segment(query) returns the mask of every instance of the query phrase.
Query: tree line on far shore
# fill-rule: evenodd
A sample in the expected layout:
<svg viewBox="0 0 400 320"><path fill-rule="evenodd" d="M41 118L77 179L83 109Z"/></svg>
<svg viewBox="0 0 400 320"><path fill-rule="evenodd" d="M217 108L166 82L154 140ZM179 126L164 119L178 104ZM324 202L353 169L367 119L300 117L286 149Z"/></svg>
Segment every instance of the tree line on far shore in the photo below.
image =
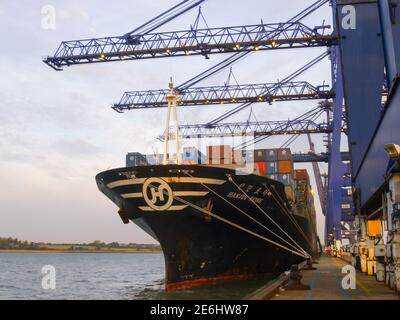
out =
<svg viewBox="0 0 400 320"><path fill-rule="evenodd" d="M123 244L116 242L106 243L99 240L94 241L90 243L65 243L57 244L41 242L31 242L19 240L18 238L6 237L0 237L0 250L58 250L61 248L64 250L87 250L90 248L95 248L96 250L113 249L131 249L147 251L147 250L156 251L160 250L160 246L157 244L137 244L135 243Z"/></svg>

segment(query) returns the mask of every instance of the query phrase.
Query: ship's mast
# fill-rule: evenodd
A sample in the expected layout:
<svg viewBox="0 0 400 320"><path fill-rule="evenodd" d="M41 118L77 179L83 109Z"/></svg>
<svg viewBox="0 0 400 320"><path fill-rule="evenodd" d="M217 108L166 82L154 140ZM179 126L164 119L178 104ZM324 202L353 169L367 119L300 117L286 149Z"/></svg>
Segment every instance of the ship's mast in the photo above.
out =
<svg viewBox="0 0 400 320"><path fill-rule="evenodd" d="M167 115L166 124L166 129L164 149L164 159L163 161L164 165L169 164L169 142L171 138L170 133L170 123L171 109L173 113L174 136L176 143L176 153L175 158L176 164L181 164L182 160L180 150L179 127L178 119L177 110L176 106L180 96L175 93L173 82L171 77L170 81L169 86L170 91L166 99L168 103Z"/></svg>

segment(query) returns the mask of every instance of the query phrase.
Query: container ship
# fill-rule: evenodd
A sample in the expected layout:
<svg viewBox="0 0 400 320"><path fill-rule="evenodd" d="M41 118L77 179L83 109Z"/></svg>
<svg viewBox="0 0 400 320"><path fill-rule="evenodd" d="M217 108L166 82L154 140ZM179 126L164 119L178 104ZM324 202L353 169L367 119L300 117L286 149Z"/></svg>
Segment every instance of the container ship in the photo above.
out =
<svg viewBox="0 0 400 320"><path fill-rule="evenodd" d="M310 257L316 249L315 208L308 173L304 170L294 170L290 149L260 149L247 152L234 150L229 146L207 146L206 156L194 147L183 148L181 164L170 164L158 155L145 156L139 153L128 153L126 167L106 171L98 174L96 180L99 190L118 206L121 219L125 223L132 221L161 244L165 260L165 289L171 291L218 283L222 281L245 279L280 273Z"/></svg>

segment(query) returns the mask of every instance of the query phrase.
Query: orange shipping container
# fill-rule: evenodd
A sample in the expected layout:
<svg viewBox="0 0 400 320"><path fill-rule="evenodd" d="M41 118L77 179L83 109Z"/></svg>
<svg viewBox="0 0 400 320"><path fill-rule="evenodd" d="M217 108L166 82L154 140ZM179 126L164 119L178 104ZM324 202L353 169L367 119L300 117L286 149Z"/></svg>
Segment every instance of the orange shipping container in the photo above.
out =
<svg viewBox="0 0 400 320"><path fill-rule="evenodd" d="M266 171L267 173L266 167L266 163L264 162L256 162L256 164L258 168L259 175L264 176L266 176Z"/></svg>
<svg viewBox="0 0 400 320"><path fill-rule="evenodd" d="M291 161L289 160L281 160L283 161L278 161L278 173L283 174L289 174L293 172L293 165Z"/></svg>

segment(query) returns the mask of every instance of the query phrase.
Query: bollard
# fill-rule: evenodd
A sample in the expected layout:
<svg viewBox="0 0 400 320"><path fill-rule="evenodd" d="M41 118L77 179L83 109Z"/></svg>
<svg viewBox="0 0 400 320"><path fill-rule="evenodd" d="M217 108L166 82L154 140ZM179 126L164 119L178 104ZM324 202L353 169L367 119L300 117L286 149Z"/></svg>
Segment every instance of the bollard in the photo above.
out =
<svg viewBox="0 0 400 320"><path fill-rule="evenodd" d="M317 270L317 268L313 267L313 262L311 258L309 258L308 257L307 262L306 266L301 270L307 270L305 271L312 270Z"/></svg>
<svg viewBox="0 0 400 320"><path fill-rule="evenodd" d="M298 265L292 265L291 268L290 273L290 277L288 282L284 287L283 285L283 289L288 290L311 290L310 286L309 285L305 285L301 283L302 276L298 267Z"/></svg>

